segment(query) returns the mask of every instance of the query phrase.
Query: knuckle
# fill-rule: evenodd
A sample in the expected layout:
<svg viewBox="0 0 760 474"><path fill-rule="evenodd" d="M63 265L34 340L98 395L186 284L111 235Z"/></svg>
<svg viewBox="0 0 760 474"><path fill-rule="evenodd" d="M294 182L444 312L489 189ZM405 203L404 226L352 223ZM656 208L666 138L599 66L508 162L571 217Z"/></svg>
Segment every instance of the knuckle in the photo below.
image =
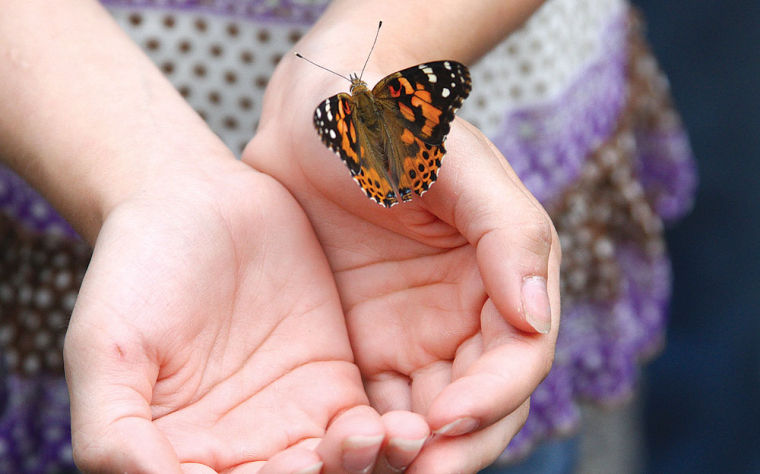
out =
<svg viewBox="0 0 760 474"><path fill-rule="evenodd" d="M546 214L536 210L528 214L520 221L518 225L525 241L525 246L534 253L541 256L548 256L550 250L556 238L556 232L552 223Z"/></svg>

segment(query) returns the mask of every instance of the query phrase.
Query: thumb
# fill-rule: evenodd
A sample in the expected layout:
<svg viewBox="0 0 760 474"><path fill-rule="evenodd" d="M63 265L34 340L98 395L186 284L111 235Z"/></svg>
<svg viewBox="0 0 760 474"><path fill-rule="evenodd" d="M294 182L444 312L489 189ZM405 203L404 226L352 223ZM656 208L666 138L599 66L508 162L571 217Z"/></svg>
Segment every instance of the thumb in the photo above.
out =
<svg viewBox="0 0 760 474"><path fill-rule="evenodd" d="M173 448L166 437L159 432L152 420L150 405L153 384L158 370L157 365L150 363L139 345L129 343L126 339L114 338L102 324L88 324L84 321L101 322L106 319L104 312L91 317L94 312L86 300L86 295L81 295L74 312L64 345L66 377L70 392L73 454L77 466L85 472L135 472L180 473L180 465Z"/></svg>
<svg viewBox="0 0 760 474"><path fill-rule="evenodd" d="M447 141L447 161L436 186L422 198L430 205L432 211L458 229L476 250L478 263L486 290L499 311L514 327L527 332L548 333L559 321L559 268L561 252L556 232L546 212L524 186L501 154L479 130L462 120L457 119L458 126L453 127Z"/></svg>

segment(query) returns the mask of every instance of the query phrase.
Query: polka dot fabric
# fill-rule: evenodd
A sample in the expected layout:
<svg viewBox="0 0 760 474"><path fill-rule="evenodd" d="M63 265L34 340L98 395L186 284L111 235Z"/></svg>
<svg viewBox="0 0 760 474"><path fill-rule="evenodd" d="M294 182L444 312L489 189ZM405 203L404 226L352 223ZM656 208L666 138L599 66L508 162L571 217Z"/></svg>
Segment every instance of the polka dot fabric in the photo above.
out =
<svg viewBox="0 0 760 474"><path fill-rule="evenodd" d="M623 0L548 0L523 26L471 68L474 89L459 114L481 128L505 156L526 185L547 208L559 232L564 255L562 270L563 319L553 371L534 393L529 420L502 457L505 462L526 454L537 440L574 430L579 421L578 399L613 403L630 395L640 361L656 353L662 342L670 284L670 267L662 235L663 222L682 216L690 207L697 179L686 135L670 102L667 82L644 43L638 18ZM0 264L0 369L6 375L0 393L0 472L64 472L72 468L65 386L62 376L61 349L65 327L91 253L47 202L11 172L0 168L0 235L4 257ZM264 91L276 65L321 13L328 2L285 0L108 0L103 2L123 29L138 43L188 102L233 151L239 154L256 129Z"/></svg>
<svg viewBox="0 0 760 474"><path fill-rule="evenodd" d="M274 25L268 26L223 16L205 16L177 11L152 11L135 12L130 9L112 8L112 13L117 21L145 51L199 114L235 153L240 154L255 131L260 114L263 94L273 70L279 61L302 36L306 28L300 25Z"/></svg>

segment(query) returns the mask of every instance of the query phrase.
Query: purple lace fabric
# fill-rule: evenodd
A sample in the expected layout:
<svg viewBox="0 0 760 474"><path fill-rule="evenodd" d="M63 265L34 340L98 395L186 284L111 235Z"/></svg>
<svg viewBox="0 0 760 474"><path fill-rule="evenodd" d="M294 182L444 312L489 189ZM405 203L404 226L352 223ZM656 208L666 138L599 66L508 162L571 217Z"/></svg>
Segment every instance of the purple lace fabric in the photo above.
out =
<svg viewBox="0 0 760 474"><path fill-rule="evenodd" d="M76 233L70 226L38 192L32 188L20 177L8 169L0 166L0 211L22 223L26 227L37 232L45 232L66 235L70 237L76 237Z"/></svg>
<svg viewBox="0 0 760 474"><path fill-rule="evenodd" d="M49 473L76 472L74 468L71 445L68 394L65 380L60 376L44 375L33 379L15 376L8 376L4 382L6 392L5 409L0 420L0 472L9 473Z"/></svg>
<svg viewBox="0 0 760 474"><path fill-rule="evenodd" d="M523 456L542 438L570 433L580 423L579 400L588 400L607 404L625 400L634 389L639 365L662 347L670 289L670 266L662 237L662 222L679 218L691 208L697 177L687 137L669 103L667 85L642 40L637 17L626 11L608 23L599 54L581 71L562 93L548 101L505 114L500 130L491 137L528 187L548 209L560 234L565 258L562 271L563 313L554 368L532 397L529 419L502 457L507 462ZM58 472L72 468L67 399L60 363L41 364L41 369L25 366L29 358L14 350L23 321L6 330L7 311L33 305L23 289L33 284L0 274L0 350L7 372L0 390L0 472ZM25 232L12 231L9 247L17 248L20 256L29 255L24 239L51 233L71 245L71 251L56 246L56 252L71 252L74 276L86 268L82 245L73 231L46 201L10 171L0 168L0 212ZM266 23L310 24L323 12L325 2L249 0L103 0L108 6L195 12ZM75 286L82 279L72 276Z"/></svg>
<svg viewBox="0 0 760 474"><path fill-rule="evenodd" d="M324 1L282 0L275 1L267 0L100 0L103 5L133 8L137 10L147 8L151 8L188 10L193 12L232 16L243 19L267 23L280 23L309 25L315 22L323 12L328 2Z"/></svg>
<svg viewBox="0 0 760 474"><path fill-rule="evenodd" d="M529 419L500 459L506 463L527 454L537 440L574 431L580 420L579 400L600 402L609 405L629 399L635 386L639 364L656 354L663 344L671 285L670 265L662 235L662 222L676 219L690 210L697 182L695 165L687 136L669 101L667 84L642 39L637 15L627 11L625 16L613 19L604 33L605 46L599 58L580 73L563 95L537 108L516 111L507 116L502 133L493 138L528 188L546 205L558 229L563 248L563 312L554 365L547 379L534 391ZM512 130L528 130L532 133L516 137Z"/></svg>

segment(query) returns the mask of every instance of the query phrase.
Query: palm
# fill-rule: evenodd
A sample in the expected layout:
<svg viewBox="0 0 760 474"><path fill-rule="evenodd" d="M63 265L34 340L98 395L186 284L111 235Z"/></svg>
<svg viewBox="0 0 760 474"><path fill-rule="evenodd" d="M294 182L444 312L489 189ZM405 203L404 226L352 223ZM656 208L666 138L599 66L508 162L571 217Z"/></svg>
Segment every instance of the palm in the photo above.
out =
<svg viewBox="0 0 760 474"><path fill-rule="evenodd" d="M184 199L151 199L151 207L138 205L119 210L105 223L71 324L67 342L67 369L76 391L71 394L75 407L81 405L77 397L87 397L87 406L114 406L105 416L110 419L99 436L120 431L120 443L151 445L141 450L162 450L162 456L173 451L181 463L193 463L219 470L267 459L298 443L314 448L337 413L367 403L361 381L352 358L338 297L323 255L301 211L286 192L271 181L234 162L235 171L212 183L171 183L185 190ZM77 381L94 373L115 377L125 393L99 389ZM130 436L150 424L148 437ZM93 439L79 440L85 454ZM87 414L81 414L80 423L93 422ZM120 398L118 405L110 403L115 395ZM167 188L165 196L178 196Z"/></svg>

